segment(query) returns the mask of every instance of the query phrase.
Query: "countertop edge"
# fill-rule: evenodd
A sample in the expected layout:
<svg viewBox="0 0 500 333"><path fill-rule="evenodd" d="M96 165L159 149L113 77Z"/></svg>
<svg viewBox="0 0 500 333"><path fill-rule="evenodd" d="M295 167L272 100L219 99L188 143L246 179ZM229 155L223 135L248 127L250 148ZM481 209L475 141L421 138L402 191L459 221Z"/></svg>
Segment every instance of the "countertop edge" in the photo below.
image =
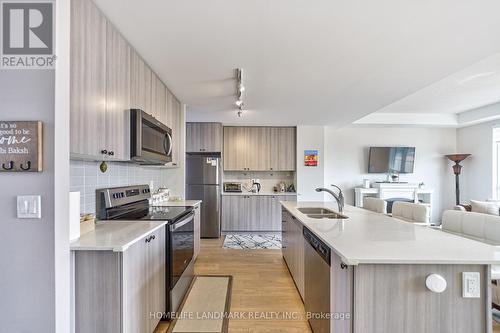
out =
<svg viewBox="0 0 500 333"><path fill-rule="evenodd" d="M306 223L301 220L301 216L288 207L287 206L288 202L280 202L282 207L295 217L300 223L326 244L327 244L334 253L339 256L343 263L350 266L356 266L364 264L378 264L395 265L397 264L412 265L410 264L419 265L427 264L458 265L499 265L499 262L488 260L463 260L459 259L455 260L436 260L428 259L422 260L400 259L383 259L377 260L348 258L344 255L329 241L328 241L313 228L309 227ZM441 233L441 230L432 229Z"/></svg>
<svg viewBox="0 0 500 333"><path fill-rule="evenodd" d="M138 236L127 242L127 243L115 246L74 246L70 244L70 251L104 251L123 252L127 250L131 246L146 236L165 226L169 221L165 221L160 224L156 226L149 229ZM90 232L95 232L94 230ZM76 242L77 240L73 241ZM121 222L116 222L119 223Z"/></svg>

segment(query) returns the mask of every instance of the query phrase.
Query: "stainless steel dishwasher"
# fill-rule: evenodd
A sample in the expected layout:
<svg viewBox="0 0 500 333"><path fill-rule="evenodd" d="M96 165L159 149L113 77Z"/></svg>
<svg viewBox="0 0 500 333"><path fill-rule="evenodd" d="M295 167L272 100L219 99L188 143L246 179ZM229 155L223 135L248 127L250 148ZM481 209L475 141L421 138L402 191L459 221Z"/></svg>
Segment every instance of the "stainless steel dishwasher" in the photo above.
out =
<svg viewBox="0 0 500 333"><path fill-rule="evenodd" d="M305 309L309 318L308 321L314 333L330 333L330 269L331 251L329 247L304 226L303 231L303 235L305 242Z"/></svg>

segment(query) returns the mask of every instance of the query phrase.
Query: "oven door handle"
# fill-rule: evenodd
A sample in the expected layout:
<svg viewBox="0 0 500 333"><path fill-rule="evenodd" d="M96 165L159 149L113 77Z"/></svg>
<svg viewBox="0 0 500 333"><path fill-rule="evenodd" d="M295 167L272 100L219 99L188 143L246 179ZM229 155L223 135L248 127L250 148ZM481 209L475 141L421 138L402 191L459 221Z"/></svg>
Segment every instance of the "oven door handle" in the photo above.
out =
<svg viewBox="0 0 500 333"><path fill-rule="evenodd" d="M195 213L194 211L193 211L189 213L187 217L172 225L171 226L171 230L176 230L190 222L192 220L193 220Z"/></svg>

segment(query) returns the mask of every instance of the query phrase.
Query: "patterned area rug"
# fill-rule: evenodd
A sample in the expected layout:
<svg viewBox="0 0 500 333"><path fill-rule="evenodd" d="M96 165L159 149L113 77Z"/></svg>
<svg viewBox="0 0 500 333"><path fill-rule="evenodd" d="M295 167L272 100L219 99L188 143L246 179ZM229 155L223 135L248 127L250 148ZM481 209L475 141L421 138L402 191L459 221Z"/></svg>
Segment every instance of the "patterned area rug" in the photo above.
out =
<svg viewBox="0 0 500 333"><path fill-rule="evenodd" d="M238 249L281 249L282 245L281 234L229 234L225 236L223 248Z"/></svg>

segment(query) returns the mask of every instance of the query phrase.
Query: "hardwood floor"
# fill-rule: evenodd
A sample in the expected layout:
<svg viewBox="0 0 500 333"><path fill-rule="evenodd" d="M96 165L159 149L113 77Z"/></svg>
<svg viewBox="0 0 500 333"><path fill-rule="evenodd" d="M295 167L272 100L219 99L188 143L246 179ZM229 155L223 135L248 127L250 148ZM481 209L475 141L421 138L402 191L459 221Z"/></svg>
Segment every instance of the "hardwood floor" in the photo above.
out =
<svg viewBox="0 0 500 333"><path fill-rule="evenodd" d="M259 312L289 312L299 314L301 318L296 320L257 319L251 320L233 319L229 320L229 333L278 333L282 332L299 333L311 333L307 320L302 319L305 311L303 304L281 255L281 251L275 250L238 250L222 248L222 239L211 240L203 239L201 243L201 252L195 264L195 273L201 275L233 275L233 285L231 307L231 312ZM161 321L154 333L166 333L168 329L168 323ZM493 323L493 333L500 333L500 324Z"/></svg>
<svg viewBox="0 0 500 333"><path fill-rule="evenodd" d="M229 324L229 333L277 333L281 332L294 333L311 332L307 321L304 317L305 312L303 304L285 264L282 259L281 250L246 250L222 249L222 238L217 240L203 239L201 243L201 251L195 264L195 273L201 275L233 275L233 284L231 306L231 312L245 314L246 318L242 319L230 319ZM293 313L298 319L287 318L265 319L248 319L249 313L260 315L264 312ZM168 328L168 323L161 322L154 333L165 333Z"/></svg>

